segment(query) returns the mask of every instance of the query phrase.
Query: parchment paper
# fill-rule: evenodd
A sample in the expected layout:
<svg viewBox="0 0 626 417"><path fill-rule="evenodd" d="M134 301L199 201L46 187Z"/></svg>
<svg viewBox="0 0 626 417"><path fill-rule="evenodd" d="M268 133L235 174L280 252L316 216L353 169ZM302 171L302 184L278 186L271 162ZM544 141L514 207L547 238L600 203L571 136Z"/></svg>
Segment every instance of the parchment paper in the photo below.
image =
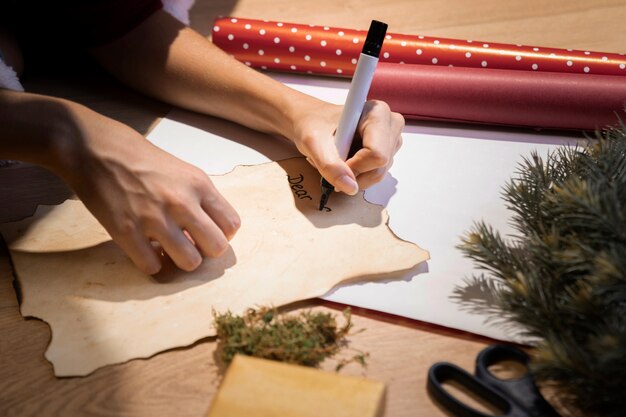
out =
<svg viewBox="0 0 626 417"><path fill-rule="evenodd" d="M317 210L320 195L319 174L302 158L294 158L274 163L238 168L228 174L212 178L216 186L238 211L243 224L225 255L216 259L206 259L198 270L192 273L183 273L167 261L162 271L154 277L143 274L136 268L79 201L69 201L55 208L40 208L34 217L4 228L3 234L8 242L22 294L21 312L25 316L39 317L50 324L53 338L44 356L52 362L56 376L85 375L102 366L150 356L163 350L187 345L215 333L212 323L212 310L222 312L228 310L238 313L258 305L278 305L322 295L339 283L352 281L389 279L406 274L428 258L428 253L411 243L400 240L387 228L388 217L382 207L366 202L361 195L350 197L335 193L329 203L330 212Z"/></svg>

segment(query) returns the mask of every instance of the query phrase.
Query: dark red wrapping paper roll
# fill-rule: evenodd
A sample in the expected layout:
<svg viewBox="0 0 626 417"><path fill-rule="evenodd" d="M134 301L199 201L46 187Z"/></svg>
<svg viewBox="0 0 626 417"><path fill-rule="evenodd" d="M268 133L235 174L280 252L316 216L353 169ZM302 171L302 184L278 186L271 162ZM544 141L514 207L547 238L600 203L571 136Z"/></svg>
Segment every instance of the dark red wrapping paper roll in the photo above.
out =
<svg viewBox="0 0 626 417"><path fill-rule="evenodd" d="M616 124L626 102L626 77L607 76L587 74L539 72L494 69L488 70L469 68L379 63L369 94L369 98L382 100L388 103L391 109L404 115L407 119L451 121L558 129L572 129L593 130Z"/></svg>

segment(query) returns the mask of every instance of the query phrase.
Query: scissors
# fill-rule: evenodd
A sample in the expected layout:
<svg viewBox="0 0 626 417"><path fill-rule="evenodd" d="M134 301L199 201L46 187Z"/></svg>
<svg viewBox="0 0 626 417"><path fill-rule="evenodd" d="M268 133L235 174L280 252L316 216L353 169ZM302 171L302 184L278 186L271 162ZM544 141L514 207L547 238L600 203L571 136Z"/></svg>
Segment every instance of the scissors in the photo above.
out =
<svg viewBox="0 0 626 417"><path fill-rule="evenodd" d="M492 417L492 415L481 412L464 403L453 396L443 387L443 383L449 381L455 382L485 401L503 412L499 416L512 417L559 417L559 415L543 397L534 382L532 376L528 370L529 356L524 352L514 347L503 345L494 345L486 348L480 352L476 358L475 374L473 375L453 364L445 362L438 362L429 369L427 383L428 393L456 416L463 417ZM527 368L526 374L520 378L508 380L501 379L493 375L488 368L492 365L505 361L513 361L521 364Z"/></svg>

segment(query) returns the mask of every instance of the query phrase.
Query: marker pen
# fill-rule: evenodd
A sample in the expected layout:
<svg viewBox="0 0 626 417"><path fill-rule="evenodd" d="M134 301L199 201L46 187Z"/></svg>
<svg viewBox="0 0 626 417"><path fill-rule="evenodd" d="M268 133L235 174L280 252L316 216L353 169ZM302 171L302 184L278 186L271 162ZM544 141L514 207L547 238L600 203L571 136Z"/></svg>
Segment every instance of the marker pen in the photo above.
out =
<svg viewBox="0 0 626 417"><path fill-rule="evenodd" d="M376 67L387 29L387 24L373 20L368 31L365 42L356 67L351 83L335 136L335 144L341 159L346 161L363 110ZM334 188L328 181L322 178L321 183L322 192L319 210L324 208Z"/></svg>

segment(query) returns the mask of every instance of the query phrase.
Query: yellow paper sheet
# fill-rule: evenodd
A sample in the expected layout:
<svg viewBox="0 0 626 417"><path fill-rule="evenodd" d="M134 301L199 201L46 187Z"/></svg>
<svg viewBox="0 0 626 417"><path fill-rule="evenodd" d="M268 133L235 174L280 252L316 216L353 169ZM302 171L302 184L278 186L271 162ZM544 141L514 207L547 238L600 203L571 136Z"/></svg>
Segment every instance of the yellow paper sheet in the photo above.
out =
<svg viewBox="0 0 626 417"><path fill-rule="evenodd" d="M191 273L181 272L168 261L161 272L153 277L141 273L110 238L106 232L79 201L68 201L54 208L40 208L32 218L3 227L3 234L8 243L22 293L22 315L41 318L51 326L52 338L45 355L52 363L57 376L85 375L102 366L150 356L167 349L189 345L202 338L215 335L212 319L213 310L240 313L251 306L278 305L323 295L339 283L363 280L388 279L414 268L428 258L428 253L412 243L399 240L387 227L388 217L382 207L366 202L361 194L353 197L335 193L329 203L330 212L317 210L320 195L319 174L302 157L255 166L242 166L225 175L212 177L213 182L240 214L242 225L225 255L216 259L205 259L199 269Z"/></svg>

